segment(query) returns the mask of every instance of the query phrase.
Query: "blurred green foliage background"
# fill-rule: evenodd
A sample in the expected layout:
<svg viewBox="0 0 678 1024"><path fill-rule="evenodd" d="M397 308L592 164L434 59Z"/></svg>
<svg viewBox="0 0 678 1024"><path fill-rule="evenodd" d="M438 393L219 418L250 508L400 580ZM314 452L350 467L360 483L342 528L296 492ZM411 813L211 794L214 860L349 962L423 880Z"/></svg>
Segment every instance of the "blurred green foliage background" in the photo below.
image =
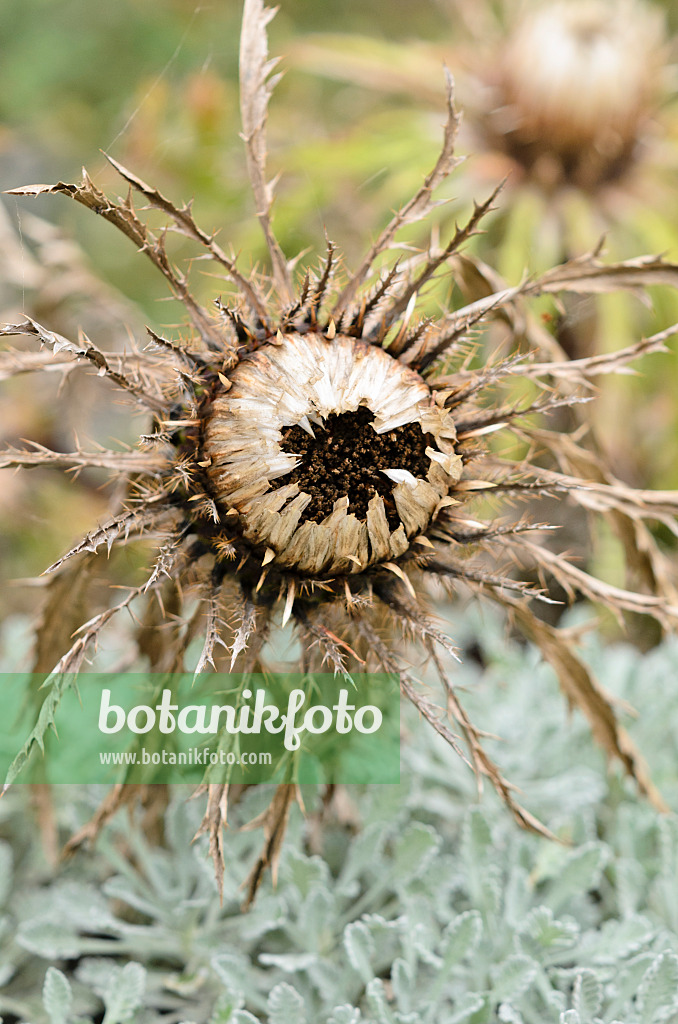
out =
<svg viewBox="0 0 678 1024"><path fill-rule="evenodd" d="M0 69L0 168L5 188L35 177L74 180L83 164L103 187L120 187L101 155L103 149L178 198L196 197L196 212L205 225L222 228L221 240L263 251L252 227L252 203L247 195L240 139L237 84L238 37L241 6L237 0L208 4L123 0L117 4L95 5L77 0L9 0L0 7L0 34L5 43ZM365 162L373 175L374 152L367 159L360 148L383 149L381 178L399 170L396 156L416 152L421 165L413 180L419 181L428 157L397 123L398 140L373 136L365 120L383 106L402 110L402 102L289 71L277 91L271 118L271 170L286 168L276 225L289 251L320 240L328 217L328 190L342 186L342 176L358 183ZM85 243L92 258L131 298L152 309L154 296L162 294L162 286L125 251L125 243L102 231L81 211L63 209L69 204L46 200L39 213L56 218ZM342 4L341 24L359 31L404 40L411 35L432 38L446 27L445 15L433 4L398 3ZM272 52L284 55L305 33L337 29L337 9L308 0L285 2L271 28ZM336 156L335 136L355 133L334 172L327 181L328 161L322 147L328 142ZM303 149L287 163L290 150L299 144ZM369 203L376 201L373 184L367 185ZM438 143L434 132L429 143L433 154ZM441 75L440 111L444 107ZM378 206L382 219L389 212Z"/></svg>

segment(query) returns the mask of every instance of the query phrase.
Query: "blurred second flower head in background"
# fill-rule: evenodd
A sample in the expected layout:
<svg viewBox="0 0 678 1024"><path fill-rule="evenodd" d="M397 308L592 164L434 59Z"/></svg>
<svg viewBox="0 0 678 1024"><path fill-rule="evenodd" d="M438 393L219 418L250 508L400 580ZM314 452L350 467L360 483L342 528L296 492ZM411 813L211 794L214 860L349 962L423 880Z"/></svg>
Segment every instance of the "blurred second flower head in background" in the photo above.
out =
<svg viewBox="0 0 678 1024"><path fill-rule="evenodd" d="M673 259L678 251L678 204L674 201L678 161L678 97L674 64L676 44L668 23L670 12L642 0L553 0L472 4L462 0L448 0L442 5L449 16L449 36L436 42L410 39L397 43L345 33L308 36L293 53L297 62L314 74L371 87L377 94L419 111L420 133L434 125L427 112L435 102L443 60L455 76L458 104L463 113L459 151L469 155L455 180L455 200L467 202L504 177L507 183L484 234L471 241L471 252L499 272L490 285L477 261L465 268L466 300L478 299L503 283L515 284L524 276L602 245L607 255L622 259L640 251L664 252ZM640 378L606 383L595 422L598 436L621 475L639 484L674 478L671 466L678 462L678 418L673 395L678 377L676 359L668 356L653 366L642 365ZM676 297L660 298L653 321L636 297L569 297L556 308L545 303L543 315L558 344L572 359L625 346L639 331L647 333L678 319ZM655 399L639 414L640 402L651 392ZM411 159L416 162L419 144L413 139ZM374 173L383 154L376 151ZM645 439L655 438L651 450Z"/></svg>

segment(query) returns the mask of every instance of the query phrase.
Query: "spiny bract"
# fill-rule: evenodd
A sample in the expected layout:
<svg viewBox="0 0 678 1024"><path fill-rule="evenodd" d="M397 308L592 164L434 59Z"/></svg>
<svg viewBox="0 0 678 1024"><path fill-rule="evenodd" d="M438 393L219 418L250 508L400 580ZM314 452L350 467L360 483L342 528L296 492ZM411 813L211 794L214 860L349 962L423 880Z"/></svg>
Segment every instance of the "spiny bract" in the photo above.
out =
<svg viewBox="0 0 678 1024"><path fill-rule="evenodd" d="M569 363L523 304L527 296L564 291L587 292L678 282L677 268L653 256L606 266L594 252L513 288L504 287L464 308L423 316L427 290L441 273L454 273L460 248L474 233L497 193L480 205L444 246L407 247L401 260L388 261L400 229L428 217L434 207L433 192L455 167L454 144L458 121L447 76L447 119L439 160L414 197L394 215L354 274L343 272L331 243L320 271L295 275L271 229L272 188L266 180L264 128L271 86L265 27L271 16L259 0L246 0L241 45L241 107L247 158L256 206L270 254L271 276L245 275L212 235L197 226L189 206L179 207L113 160L131 190L126 200L111 201L85 175L80 185L26 186L13 194L64 193L111 222L159 269L191 318L191 335L178 342L149 329L150 344L122 355L102 352L84 335L75 343L30 319L4 327L0 333L32 335L48 348L42 366L86 361L148 411L154 425L135 451L5 450L0 466L103 466L128 478L125 498L109 518L49 568L58 583L49 591L43 622L61 614L74 637L59 655L52 678L79 670L114 613L134 605L152 642L141 646L154 671L182 670L188 646L202 625L205 640L195 673L219 666L248 672L261 667L270 630L292 623L300 639L305 672L327 666L342 675L359 665L398 673L402 691L458 750L458 738L418 683L403 641L414 639L440 675L447 711L465 741L474 770L491 780L523 826L541 827L517 802L459 702L445 664L456 648L427 612L428 579L455 596L463 588L500 602L556 669L565 693L587 715L600 742L659 804L659 800L613 710L573 648L572 639L538 617L529 604L547 600L550 581L615 611L651 614L666 628L676 625L678 602L646 519L675 530L676 494L635 492L610 475L582 436L546 430L542 415L589 398L593 377L625 368L638 355L662 350L670 329L618 352ZM624 539L630 563L643 559L647 594L612 587L577 567L555 548L547 526L528 518L497 518L501 501L553 496L610 521ZM83 623L69 621L68 593L85 584L98 551L147 536L158 542L157 557L146 581ZM233 293L212 312L201 306L165 249L166 231L157 234L139 217L131 193L167 216L168 227L193 240L233 283ZM252 895L267 864L275 864L295 788L280 786L263 821L267 844L251 878ZM509 351L478 367L471 330L491 318L508 325ZM227 787L210 785L205 821L219 866ZM21 353L7 353L5 369L26 370ZM110 811L126 797L120 786L105 805ZM509 435L505 446L485 440L499 431ZM510 352L518 335L525 339L522 353ZM34 730L20 757L41 739Z"/></svg>

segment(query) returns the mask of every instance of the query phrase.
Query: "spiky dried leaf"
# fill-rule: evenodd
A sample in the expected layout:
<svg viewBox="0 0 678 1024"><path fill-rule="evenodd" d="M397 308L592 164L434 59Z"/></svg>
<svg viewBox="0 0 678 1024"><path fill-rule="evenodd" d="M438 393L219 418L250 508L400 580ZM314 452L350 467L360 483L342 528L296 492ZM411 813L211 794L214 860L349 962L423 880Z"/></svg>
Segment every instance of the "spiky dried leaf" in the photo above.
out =
<svg viewBox="0 0 678 1024"><path fill-rule="evenodd" d="M240 100L242 124L250 179L257 213L270 255L274 279L281 295L286 301L290 301L293 291L289 267L271 227L271 210L274 194L273 184L266 179L266 123L270 96L280 76L271 74L278 61L268 59L268 45L266 28L276 12L264 6L263 0L245 0L240 45Z"/></svg>

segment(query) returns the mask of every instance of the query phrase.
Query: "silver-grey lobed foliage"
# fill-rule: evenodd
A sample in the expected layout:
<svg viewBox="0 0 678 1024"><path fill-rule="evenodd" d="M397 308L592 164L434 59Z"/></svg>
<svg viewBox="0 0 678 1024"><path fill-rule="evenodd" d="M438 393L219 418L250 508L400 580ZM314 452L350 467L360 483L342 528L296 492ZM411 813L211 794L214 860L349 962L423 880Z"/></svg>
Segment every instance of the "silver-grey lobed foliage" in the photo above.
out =
<svg viewBox="0 0 678 1024"><path fill-rule="evenodd" d="M189 846L201 809L178 790L166 818L166 849L151 846L139 825L119 819L100 837L95 854L68 864L49 880L19 826L22 794L14 792L0 804L0 834L15 837L0 846L0 1013L32 1024L171 1022L222 1024L492 1024L496 1021L530 1024L651 1024L678 1021L678 820L655 813L617 772L608 776L581 720L568 721L554 695L557 683L529 646L508 642L498 622L469 611L454 624L460 637L482 636L481 665L468 652L461 670L470 707L489 731L508 734L529 715L522 742L497 746L552 828L573 845L559 845L517 830L491 792L473 806L470 777L443 742L434 742L423 724L409 720L402 786L350 790L353 811L315 831L295 814L276 889L266 886L250 913L239 914L240 888L256 838L234 829L230 839L222 909L218 904L204 845ZM638 724L644 749L654 752L652 767L667 796L675 796L678 778L668 736L678 727L678 699L669 685L678 667L678 643L672 640L645 657L629 647L602 648L592 638L587 652L609 689L630 702L642 693L646 713ZM71 788L59 813L70 827L87 816L98 794ZM267 795L256 789L237 810L241 822L256 815ZM315 835L323 856L309 852L309 837ZM125 843L135 865L120 850Z"/></svg>

